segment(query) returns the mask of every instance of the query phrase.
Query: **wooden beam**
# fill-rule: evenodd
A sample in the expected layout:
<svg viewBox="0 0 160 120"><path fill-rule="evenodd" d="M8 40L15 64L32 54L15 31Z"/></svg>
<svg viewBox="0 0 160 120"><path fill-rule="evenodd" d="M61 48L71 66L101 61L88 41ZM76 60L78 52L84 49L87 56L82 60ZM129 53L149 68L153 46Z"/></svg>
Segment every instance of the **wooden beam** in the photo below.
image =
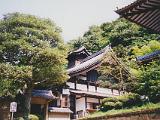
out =
<svg viewBox="0 0 160 120"><path fill-rule="evenodd" d="M43 104L41 105L46 104L47 100L40 97L32 97L31 100L31 104Z"/></svg>

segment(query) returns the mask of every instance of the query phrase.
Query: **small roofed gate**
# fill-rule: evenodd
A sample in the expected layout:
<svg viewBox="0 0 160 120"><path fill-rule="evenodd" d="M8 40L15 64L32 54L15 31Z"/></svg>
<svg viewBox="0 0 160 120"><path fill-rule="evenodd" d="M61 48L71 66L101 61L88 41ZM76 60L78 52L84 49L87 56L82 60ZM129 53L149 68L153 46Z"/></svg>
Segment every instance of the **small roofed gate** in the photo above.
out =
<svg viewBox="0 0 160 120"><path fill-rule="evenodd" d="M42 120L47 120L49 119L48 114L48 105L49 101L51 101L55 99L55 96L53 95L51 90L33 90L32 92L31 107L31 113L34 114L39 115L44 119Z"/></svg>

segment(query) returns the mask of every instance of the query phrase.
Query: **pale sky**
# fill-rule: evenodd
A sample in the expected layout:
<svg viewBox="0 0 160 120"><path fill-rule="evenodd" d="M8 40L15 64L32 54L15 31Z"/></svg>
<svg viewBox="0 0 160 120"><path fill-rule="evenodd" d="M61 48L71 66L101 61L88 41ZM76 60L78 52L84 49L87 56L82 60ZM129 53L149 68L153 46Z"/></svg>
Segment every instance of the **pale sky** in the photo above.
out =
<svg viewBox="0 0 160 120"><path fill-rule="evenodd" d="M120 8L129 4L136 0L0 0L0 18L1 16L7 13L18 12L30 14L35 15L40 17L49 18L53 20L58 26L62 28L62 35L65 41L75 39L83 35L85 31L87 31L90 25L99 25L103 23L104 22L109 22L114 20L119 17L114 11L117 7Z"/></svg>

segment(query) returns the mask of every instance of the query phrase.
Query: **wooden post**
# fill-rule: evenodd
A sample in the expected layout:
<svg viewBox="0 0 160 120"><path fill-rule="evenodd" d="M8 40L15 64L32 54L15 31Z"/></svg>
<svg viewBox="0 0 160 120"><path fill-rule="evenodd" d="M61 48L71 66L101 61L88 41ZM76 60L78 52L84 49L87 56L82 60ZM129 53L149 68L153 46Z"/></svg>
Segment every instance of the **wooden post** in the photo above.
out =
<svg viewBox="0 0 160 120"><path fill-rule="evenodd" d="M95 82L95 90L97 93L97 84Z"/></svg>
<svg viewBox="0 0 160 120"><path fill-rule="evenodd" d="M46 101L46 115L45 120L48 120L48 101Z"/></svg>
<svg viewBox="0 0 160 120"><path fill-rule="evenodd" d="M77 119L77 115L76 102L76 95L74 95L74 106L75 104L74 113L74 119Z"/></svg>
<svg viewBox="0 0 160 120"><path fill-rule="evenodd" d="M62 108L62 101L63 97L61 93L60 95L60 108Z"/></svg>
<svg viewBox="0 0 160 120"><path fill-rule="evenodd" d="M15 113L11 112L11 120L13 120L13 114Z"/></svg>
<svg viewBox="0 0 160 120"><path fill-rule="evenodd" d="M100 98L98 100L100 106L101 101L100 103Z"/></svg>
<svg viewBox="0 0 160 120"><path fill-rule="evenodd" d="M85 107L87 110L87 96L85 96Z"/></svg>
<svg viewBox="0 0 160 120"><path fill-rule="evenodd" d="M77 88L77 79L75 79L75 91Z"/></svg>
<svg viewBox="0 0 160 120"><path fill-rule="evenodd" d="M70 108L70 98L68 94L67 97L67 108Z"/></svg>
<svg viewBox="0 0 160 120"><path fill-rule="evenodd" d="M89 81L87 81L87 91L89 91Z"/></svg>
<svg viewBox="0 0 160 120"><path fill-rule="evenodd" d="M84 116L88 115L87 114L87 96L85 94L85 107Z"/></svg>

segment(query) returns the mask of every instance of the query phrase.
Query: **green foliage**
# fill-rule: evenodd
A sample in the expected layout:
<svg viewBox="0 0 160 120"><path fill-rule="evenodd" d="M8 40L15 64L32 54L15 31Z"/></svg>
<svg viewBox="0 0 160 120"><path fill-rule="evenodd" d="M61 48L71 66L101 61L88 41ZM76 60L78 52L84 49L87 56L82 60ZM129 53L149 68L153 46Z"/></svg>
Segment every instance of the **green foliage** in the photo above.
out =
<svg viewBox="0 0 160 120"><path fill-rule="evenodd" d="M86 32L83 37L79 38L75 40L73 40L68 43L72 49L76 49L82 46L85 46L87 49L88 50L93 53L105 47L108 42L107 38L103 37L102 33L103 33L102 29L98 26L92 25L94 26L92 26L88 29L90 30Z"/></svg>
<svg viewBox="0 0 160 120"><path fill-rule="evenodd" d="M96 82L98 83L100 87L106 88L110 88L112 85L112 83L111 82L106 80L107 79L106 76L100 76L98 81ZM117 87L117 89L118 89L118 88Z"/></svg>
<svg viewBox="0 0 160 120"><path fill-rule="evenodd" d="M65 60L67 53L60 35L60 29L53 22L48 19L42 19L31 15L27 15L16 13L12 13L14 14L7 14L0 22L0 56L1 72L1 76L0 74L1 79L8 79L8 80L12 79L13 81L17 81L24 84L29 85L29 84L34 86L35 83L41 83L41 81L45 81L46 85L59 84L63 83L66 79L67 75L64 69L64 64L66 64L66 60Z"/></svg>
<svg viewBox="0 0 160 120"><path fill-rule="evenodd" d="M17 13L9 14L4 16L4 17L0 22L0 75L1 85L7 87L2 87L0 90L1 95L6 95L6 92L12 91L13 84L15 87L13 91L20 89L24 92L25 98L25 105L24 109L26 110L26 116L28 117L29 110L29 106L31 94L32 89L38 85L41 85L46 87L50 87L56 85L63 84L67 80L68 76L65 67L66 62L67 50L61 37L61 32L60 28L56 26L54 22L48 19L44 19L29 15Z"/></svg>
<svg viewBox="0 0 160 120"><path fill-rule="evenodd" d="M160 50L160 42L155 40L151 40L151 42L150 40L148 44L141 47L135 46L132 48L132 53L137 56L142 56L146 54L148 54L157 50Z"/></svg>
<svg viewBox="0 0 160 120"><path fill-rule="evenodd" d="M121 109L116 109L118 110L113 109L105 112L103 111L99 111L95 112L92 114L90 114L84 118L80 119L81 120L86 120L90 119L88 120L92 120L96 119L95 120L104 118L115 115L117 116L121 116L128 113L129 114L133 113L134 114L138 113L136 114L138 114L142 112L149 112L147 111L152 112L150 111L154 112L160 109L160 103L155 104L151 103L146 103L148 104L145 104L141 106L137 106L127 109L129 108Z"/></svg>
<svg viewBox="0 0 160 120"><path fill-rule="evenodd" d="M99 26L94 26L90 27L88 31L84 35L84 36L76 40L68 42L72 49L74 49L81 46L85 46L90 52L95 52L100 50L106 45L110 44L115 54L106 55L106 58L104 58L98 73L102 74L99 78L99 85L103 87L114 88L121 90L133 91L137 93L146 98L148 97L149 101L156 102L160 102L160 68L159 61L149 64L141 65L136 64L136 57L144 55L155 51L160 49L160 41L156 40L159 36L159 34L154 34L150 31L131 22L125 19L120 18L110 23L104 23ZM103 100L102 104L103 110L123 108L132 107L132 106L141 104L140 96L136 94L131 95L125 95L119 98L113 99L108 98Z"/></svg>
<svg viewBox="0 0 160 120"><path fill-rule="evenodd" d="M146 98L147 100L147 97L150 101L154 102L158 102L160 99L159 100L160 92L160 86L159 88L160 80L160 64L159 60L155 60L155 61L151 63L151 62L147 64L143 64L136 67L134 66L135 68L131 68L131 70L135 75L135 70L137 74L136 76L138 80L134 89L134 91L135 91ZM136 56L148 54L157 50L160 50L160 42L155 40L152 40L148 42L148 44L139 47L137 46L133 47L133 51L132 52L134 56ZM134 69L134 71L132 70Z"/></svg>
<svg viewBox="0 0 160 120"><path fill-rule="evenodd" d="M29 116L29 120L39 120L38 116L31 114ZM24 118L23 117L19 117L15 120L24 120Z"/></svg>
<svg viewBox="0 0 160 120"><path fill-rule="evenodd" d="M128 87L126 86L130 86L129 84L131 83L133 78L132 77L132 76L129 71L127 66L123 63L121 59L120 59L116 56L115 52L111 51L109 52L107 52L104 58L103 58L101 66L98 68L99 74L100 72L100 77L98 79L99 84L101 87L105 87L109 88L114 89L125 91L130 91L132 90Z"/></svg>
<svg viewBox="0 0 160 120"><path fill-rule="evenodd" d="M108 98L104 98L101 105L100 110L105 111L106 111L110 110L115 109L130 108L137 105L141 105L142 104L142 100L140 99L140 95L132 93L127 93L129 94L125 94L121 96Z"/></svg>
<svg viewBox="0 0 160 120"><path fill-rule="evenodd" d="M24 118L23 117L20 117L16 118L16 120L24 120Z"/></svg>
<svg viewBox="0 0 160 120"><path fill-rule="evenodd" d="M141 77L140 75L139 80L135 89L136 91L136 92L149 98L149 100L153 102L157 102L160 101L160 61L156 61L158 62L154 62L149 64L145 66L142 66L141 70L142 69Z"/></svg>
<svg viewBox="0 0 160 120"><path fill-rule="evenodd" d="M118 97L118 100L123 103L123 108L128 108L132 107L136 105L140 105L142 102L141 97L140 99L140 95L133 93L128 93L130 94L125 94L121 96Z"/></svg>
<svg viewBox="0 0 160 120"><path fill-rule="evenodd" d="M118 99L115 97L108 97L110 98L105 98L102 100L102 104L104 104L106 102L118 102Z"/></svg>
<svg viewBox="0 0 160 120"><path fill-rule="evenodd" d="M151 34L148 30L141 27L125 19L121 18L114 21L109 23L109 22L101 24L100 26L94 26L96 25L91 26L87 32L86 32L82 38L75 40L71 40L73 41L69 42L74 49L80 46L85 46L89 51L94 52L98 51L108 44L111 44L114 48L118 56L119 57L123 57L124 54L125 56L130 53L131 46L132 46L138 45L136 46L143 45L148 41L152 40L157 39L158 35L159 34ZM120 52L119 50L119 46L121 50Z"/></svg>
<svg viewBox="0 0 160 120"><path fill-rule="evenodd" d="M114 52L115 53L114 58L115 58L122 63L118 64L110 64L104 60L103 64L101 66L100 71L99 71L101 75L99 78L99 82L102 87L106 87L120 89L124 89L128 91L130 91L134 90L134 87L137 80L137 76L138 78L141 72L141 71L137 65L136 61L135 63L135 58L139 55L143 55L152 51L159 49L159 42L155 40L158 38L159 34L153 34L148 30L137 25L125 19L120 18L114 21L109 23L109 22L101 24L100 26L94 26L90 27L88 31L80 38L76 40L69 41L69 45L74 49L81 46L85 46L90 52L95 52L100 50L105 46L109 44L111 45ZM110 56L111 55L106 55L106 58ZM120 64L124 64L121 67ZM116 61L114 60L112 59L112 61Z"/></svg>
<svg viewBox="0 0 160 120"><path fill-rule="evenodd" d="M31 115L33 114L29 115L29 120L39 120L39 118L35 115Z"/></svg>
<svg viewBox="0 0 160 120"><path fill-rule="evenodd" d="M140 70L138 70L134 68L130 68L130 73L133 73L131 74L137 77L139 77L140 76L142 71Z"/></svg>

